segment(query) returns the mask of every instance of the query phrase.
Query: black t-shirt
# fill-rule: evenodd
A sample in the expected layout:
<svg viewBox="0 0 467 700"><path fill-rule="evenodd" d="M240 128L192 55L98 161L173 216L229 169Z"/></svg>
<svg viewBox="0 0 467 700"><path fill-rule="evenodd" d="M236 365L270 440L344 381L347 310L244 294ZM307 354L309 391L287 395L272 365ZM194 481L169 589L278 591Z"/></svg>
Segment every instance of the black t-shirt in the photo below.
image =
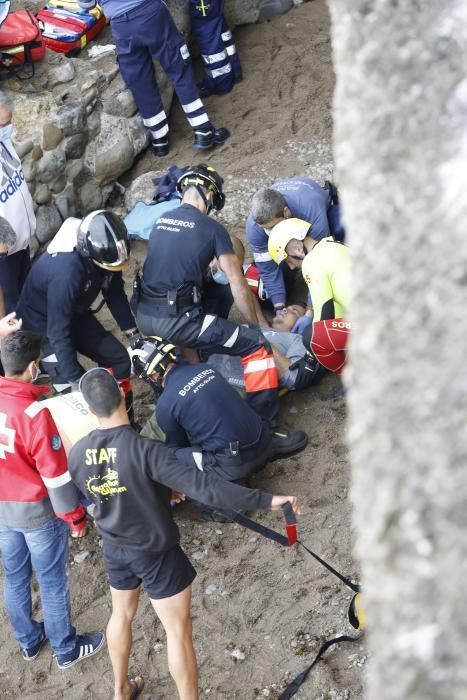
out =
<svg viewBox="0 0 467 700"><path fill-rule="evenodd" d="M163 394L158 401L156 411L158 424L166 434L166 444L172 447L182 447L189 444L187 434L191 437L192 441L208 452L214 452L228 448L231 441L238 441L241 445L251 445L259 439L262 428L262 420L218 371L206 364L186 365L174 366L167 375Z"/></svg>
<svg viewBox="0 0 467 700"><path fill-rule="evenodd" d="M103 538L118 546L159 552L168 551L179 542L179 530L173 519L170 503L171 489L175 489L192 498L208 505L230 508L240 511L255 509L270 509L272 496L255 489L247 489L227 481L212 473L205 473L179 462L169 448L157 441L141 436L127 424L115 428L95 430L75 444L69 455L69 470L73 480L84 494L96 505L94 514L99 530Z"/></svg>
<svg viewBox="0 0 467 700"><path fill-rule="evenodd" d="M204 274L211 260L221 255L234 253L228 231L218 222L206 215L190 204L184 204L166 213L157 221L150 235L147 257L143 269L144 286L150 291L163 294L171 289L175 289L186 283L192 283L202 287Z"/></svg>

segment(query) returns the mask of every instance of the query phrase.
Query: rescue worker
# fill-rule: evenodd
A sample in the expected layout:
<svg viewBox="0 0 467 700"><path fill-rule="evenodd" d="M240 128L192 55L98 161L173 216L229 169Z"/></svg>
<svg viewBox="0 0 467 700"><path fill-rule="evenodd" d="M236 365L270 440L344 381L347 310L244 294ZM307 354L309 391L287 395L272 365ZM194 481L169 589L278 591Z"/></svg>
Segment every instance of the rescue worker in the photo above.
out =
<svg viewBox="0 0 467 700"><path fill-rule="evenodd" d="M23 285L30 268L30 253L29 244L31 236L35 233L36 223L32 199L23 172L20 159L12 143L14 104L10 97L0 90L0 216L9 223L8 231L4 223L0 228L0 285L3 295L7 314L14 311Z"/></svg>
<svg viewBox="0 0 467 700"><path fill-rule="evenodd" d="M199 48L204 65L204 78L198 85L202 97L214 94L224 94L231 91L235 82L242 81L242 71L232 33L228 26L224 16L225 0L190 0L191 22L192 34Z"/></svg>
<svg viewBox="0 0 467 700"><path fill-rule="evenodd" d="M220 212L226 199L222 189L223 180L213 168L200 164L186 171L178 181L177 187L182 196L181 205L161 217L156 223L150 235L147 255L136 296L138 326L145 336L159 336L174 344L197 350L241 356L244 368L246 395L253 409L273 427L273 442L275 447L291 447L302 442L303 437L278 426L279 401L278 392L278 378L271 347L257 327L258 322L252 297L242 273L240 263L234 253L228 232L222 225L208 216L212 208ZM210 313L205 313L201 292L205 273L211 261L216 257L227 277L235 303L251 327L242 326Z"/></svg>
<svg viewBox="0 0 467 700"><path fill-rule="evenodd" d="M126 395L128 411L132 411L131 362L126 349L97 319L91 307L100 293L104 296L99 308L105 303L121 329L130 340L139 334L124 290L122 272L128 263L130 245L125 225L120 217L104 210L96 210L81 220L72 218L66 220L46 251L34 265L23 289L18 305L18 314L22 319L24 328L38 333L43 338L42 359L41 364L58 392L75 388L84 370L77 357L78 352L99 364L111 368Z"/></svg>
<svg viewBox="0 0 467 700"><path fill-rule="evenodd" d="M98 416L100 427L74 445L69 456L69 467L73 480L95 506L93 513L103 540L103 552L112 598L112 614L107 627L107 642L114 674L114 700L127 700L138 696L143 686L142 677L128 678L128 665L132 639L131 628L138 606L141 584L149 596L152 605L166 632L169 670L175 682L180 700L197 700L199 696L197 663L192 641L191 601L192 585L196 572L180 546L180 537L170 504L172 489L212 506L231 508L240 511L255 509L278 510L289 501L296 513L300 513L298 501L294 496L276 496L236 485L221 478L212 472L203 472L182 464L167 447L157 441L140 436L130 427L119 388L114 379L102 368L94 368L85 374L80 384L83 397L92 411Z"/></svg>
<svg viewBox="0 0 467 700"><path fill-rule="evenodd" d="M0 378L0 410L2 439L0 445L0 548L4 573L5 606L24 660L33 661L37 658L46 640L50 641L59 668L65 669L100 651L106 639L102 633L77 635L71 619L70 596L67 572L68 556L68 528L77 539L87 534L86 514L68 471L65 451L57 428L49 411L39 399L49 391L48 387L33 385L39 371L40 337L26 331L16 331L1 341L1 358L6 376ZM33 569L39 584L43 621L35 620L32 615L31 581Z"/></svg>
<svg viewBox="0 0 467 700"><path fill-rule="evenodd" d="M268 245L272 260L278 265L283 262L291 269L300 269L313 301L313 325L303 333L304 344L310 348L320 363L329 370L340 374L345 364L345 349L351 325L344 317L350 302L350 255L347 247L330 236L316 241L310 223L293 217L279 223L271 230Z"/></svg>
<svg viewBox="0 0 467 700"><path fill-rule="evenodd" d="M208 364L178 364L175 352L175 346L157 337L140 338L133 345L132 359L135 373L151 385L157 397L156 420L166 437L165 444L172 448L180 461L203 470L212 470L224 479L244 484L246 477L264 467L272 456L291 454L290 447L273 449L271 429L223 377L219 372ZM293 446L293 451L304 448L308 440L304 432L296 431L301 434L302 441Z"/></svg>
<svg viewBox="0 0 467 700"><path fill-rule="evenodd" d="M169 151L169 127L156 79L153 62L153 58L159 62L172 83L186 117L193 131L195 148L206 149L223 143L231 136L227 129L214 127L200 98L187 45L183 36L178 30L163 0L101 0L100 4L109 20L116 45L118 61L123 80L132 93L145 125L150 131L152 149L156 156L166 156ZM96 0L78 0L80 6L87 11L97 5Z"/></svg>
<svg viewBox="0 0 467 700"><path fill-rule="evenodd" d="M273 226L283 220L292 217L297 217L306 221L313 226L313 235L316 241L336 233L336 225L331 232L328 215L332 209L339 207L336 188L328 181L323 188L309 177L293 177L276 182L269 188L260 189L252 199L251 210L246 223L246 236L253 253L254 261L258 268L267 297L272 304L276 313L280 313L287 304L287 297L295 281L295 274L286 266L282 264L278 267L271 258L268 248L268 237Z"/></svg>

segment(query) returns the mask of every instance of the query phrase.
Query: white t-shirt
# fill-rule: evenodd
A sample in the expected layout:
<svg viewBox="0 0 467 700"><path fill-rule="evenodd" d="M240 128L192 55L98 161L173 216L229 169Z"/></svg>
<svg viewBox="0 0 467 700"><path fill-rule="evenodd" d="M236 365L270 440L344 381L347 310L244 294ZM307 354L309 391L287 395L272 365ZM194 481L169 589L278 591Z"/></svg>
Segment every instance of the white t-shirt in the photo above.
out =
<svg viewBox="0 0 467 700"><path fill-rule="evenodd" d="M20 160L13 146L11 139L0 142L0 215L8 221L16 233L17 239L16 243L9 251L9 255L25 249L29 245L30 237L35 233L36 223L32 198L25 179Z"/></svg>

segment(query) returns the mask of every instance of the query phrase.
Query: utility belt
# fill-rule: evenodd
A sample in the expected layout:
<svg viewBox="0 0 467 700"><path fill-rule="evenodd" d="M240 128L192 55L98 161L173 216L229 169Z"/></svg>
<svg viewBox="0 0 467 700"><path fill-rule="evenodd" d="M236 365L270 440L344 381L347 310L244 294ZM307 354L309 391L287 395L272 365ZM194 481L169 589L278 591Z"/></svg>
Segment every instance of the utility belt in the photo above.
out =
<svg viewBox="0 0 467 700"><path fill-rule="evenodd" d="M137 304L143 303L157 308L161 316L177 317L188 309L201 305L202 297L202 292L201 288L191 282L185 283L176 288L166 291L168 292L158 293L148 289L143 280L141 273L138 273L135 279L133 287L133 301Z"/></svg>
<svg viewBox="0 0 467 700"><path fill-rule="evenodd" d="M216 460L220 466L230 467L231 466L235 467L254 459L259 456L259 448L264 447L263 442L269 445L270 436L265 434L266 427L264 425L257 440L249 444L242 445L237 441L230 441L229 447L219 450L214 453Z"/></svg>

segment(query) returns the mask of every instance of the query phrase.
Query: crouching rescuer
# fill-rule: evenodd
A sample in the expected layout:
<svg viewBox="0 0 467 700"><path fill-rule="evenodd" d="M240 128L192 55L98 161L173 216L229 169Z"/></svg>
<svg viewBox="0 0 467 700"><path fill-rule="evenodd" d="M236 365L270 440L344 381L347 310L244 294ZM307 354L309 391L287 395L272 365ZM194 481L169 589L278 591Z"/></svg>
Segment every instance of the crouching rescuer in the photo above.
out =
<svg viewBox="0 0 467 700"><path fill-rule="evenodd" d="M138 325L144 335L163 338L170 343L199 351L240 356L242 360L247 400L251 406L273 429L273 447L297 448L303 441L303 433L289 431L278 424L279 403L277 371L271 346L260 331L253 298L245 281L239 261L233 250L231 239L225 227L208 216L212 210L220 211L224 205L223 180L214 168L201 164L186 171L178 180L177 187L182 197L181 205L160 218L156 223L150 235L147 255L142 274L135 283L135 299ZM202 289L204 275L212 259L216 257L228 280L236 306L250 325L243 326L205 311L203 307Z"/></svg>
<svg viewBox="0 0 467 700"><path fill-rule="evenodd" d="M273 456L284 456L306 445L307 435L301 432L302 441L296 443L295 449L280 447L275 451L272 444L272 432L269 426L244 400L219 372L208 364L198 364L178 363L174 346L160 338L140 338L135 344L133 358L135 373L152 387L157 398L156 417L159 427L164 431L166 446L171 447L180 461L201 471L212 472L224 479L247 486L249 476L263 468ZM209 508L202 507L203 519L217 519Z"/></svg>
<svg viewBox="0 0 467 700"><path fill-rule="evenodd" d="M122 343L97 320L96 314L105 303L115 320L128 339L133 339L139 334L123 286L122 270L128 265L130 246L127 229L120 216L104 210L97 210L81 220L73 218L67 219L44 253L33 267L27 279L18 304L18 314L23 320L23 327L40 335L42 339L41 366L47 372L56 391L63 392L75 389L85 371L77 359L77 352L111 370L122 388L131 420L133 397L130 380L131 364L127 350ZM90 308L101 292L103 301L94 309Z"/></svg>

